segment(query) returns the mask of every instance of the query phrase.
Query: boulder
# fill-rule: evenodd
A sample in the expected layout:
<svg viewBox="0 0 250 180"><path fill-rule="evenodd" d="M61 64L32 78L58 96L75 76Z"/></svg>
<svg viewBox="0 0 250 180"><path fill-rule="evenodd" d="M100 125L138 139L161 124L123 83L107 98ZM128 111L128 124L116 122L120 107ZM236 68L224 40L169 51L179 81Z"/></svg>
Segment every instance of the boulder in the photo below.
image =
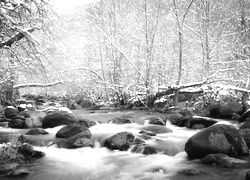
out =
<svg viewBox="0 0 250 180"><path fill-rule="evenodd" d="M229 168L244 168L248 166L248 162L245 160L235 158L231 157L228 157L227 155L220 153L218 154L210 154L203 158L201 161L203 164L208 164L213 165L215 164L222 167Z"/></svg>
<svg viewBox="0 0 250 180"><path fill-rule="evenodd" d="M131 150L131 152L145 154L145 155L156 154L158 152L155 148L148 145L142 144L137 144L139 145L135 145Z"/></svg>
<svg viewBox="0 0 250 180"><path fill-rule="evenodd" d="M211 117L220 118L231 118L235 113L237 114L241 114L243 111L243 105L241 103L237 102L227 102L225 103L216 103L212 104L209 106L210 114Z"/></svg>
<svg viewBox="0 0 250 180"><path fill-rule="evenodd" d="M0 167L0 174L5 174L15 170L19 165L20 164L14 163L9 163L7 164L1 164Z"/></svg>
<svg viewBox="0 0 250 180"><path fill-rule="evenodd" d="M243 122L246 121L247 117L248 119L250 115L250 109L249 109L243 113L238 119L239 122Z"/></svg>
<svg viewBox="0 0 250 180"><path fill-rule="evenodd" d="M128 150L130 146L133 142L135 137L134 136L132 133L128 132L122 132L118 133L110 137L105 140L103 145L109 149L113 150L117 150L124 151Z"/></svg>
<svg viewBox="0 0 250 180"><path fill-rule="evenodd" d="M22 144L18 149L18 152L22 154L27 156L27 155L31 156L35 150L34 150L33 146L29 145L31 144L24 143L26 144Z"/></svg>
<svg viewBox="0 0 250 180"><path fill-rule="evenodd" d="M239 128L238 132L244 139L249 149L250 147L250 121L247 121L246 123Z"/></svg>
<svg viewBox="0 0 250 180"><path fill-rule="evenodd" d="M132 123L131 120L124 118L117 117L109 121L110 123L115 124L128 124Z"/></svg>
<svg viewBox="0 0 250 180"><path fill-rule="evenodd" d="M15 119L20 119L24 121L25 121L25 117L21 115L19 115L19 114L11 118L12 120Z"/></svg>
<svg viewBox="0 0 250 180"><path fill-rule="evenodd" d="M6 176L8 177L15 178L22 178L28 175L29 173L30 175L30 171L26 168L20 168L15 170L14 169L11 173L10 171Z"/></svg>
<svg viewBox="0 0 250 180"><path fill-rule="evenodd" d="M207 173L202 171L191 169L184 169L186 170L182 170L177 173L183 176L195 176L207 174Z"/></svg>
<svg viewBox="0 0 250 180"><path fill-rule="evenodd" d="M169 119L169 120L173 125L177 125L182 117L184 116L179 113L175 113L175 114L170 115L168 119Z"/></svg>
<svg viewBox="0 0 250 180"><path fill-rule="evenodd" d="M30 130L25 134L28 135L44 135L48 134L48 132L41 128L35 128Z"/></svg>
<svg viewBox="0 0 250 180"><path fill-rule="evenodd" d="M51 128L62 125L69 125L74 123L75 122L75 118L72 114L68 113L55 112L55 113L50 114L45 117L44 118L42 122L42 127L45 128Z"/></svg>
<svg viewBox="0 0 250 180"><path fill-rule="evenodd" d="M84 133L84 132L81 133L79 133L66 139L59 140L59 141L55 143L57 144L58 148L62 148L73 149L85 147L94 147L94 141L92 137L92 136L89 135Z"/></svg>
<svg viewBox="0 0 250 180"><path fill-rule="evenodd" d="M24 127L24 121L20 119L12 119L8 124L9 127L19 129L23 129Z"/></svg>
<svg viewBox="0 0 250 180"><path fill-rule="evenodd" d="M86 135L86 136L90 136L91 138L91 133L88 128L84 126L72 125L68 125L62 128L56 133L56 137L59 138L68 138L72 136L75 136L77 134L82 133Z"/></svg>
<svg viewBox="0 0 250 180"><path fill-rule="evenodd" d="M173 132L172 130L164 126L156 125L145 125L140 128L142 130L150 131L156 134L169 133Z"/></svg>
<svg viewBox="0 0 250 180"><path fill-rule="evenodd" d="M186 127L188 128L192 128L193 129L192 127L195 125L199 124L205 126L203 127L208 127L212 125L213 125L219 121L210 118L198 116L192 116L194 117L190 117L186 123Z"/></svg>
<svg viewBox="0 0 250 180"><path fill-rule="evenodd" d="M142 130L138 133L150 136L156 136L156 133L152 132L153 131Z"/></svg>
<svg viewBox="0 0 250 180"><path fill-rule="evenodd" d="M145 120L146 122L147 120L149 124L159 125L164 126L166 126L166 124L162 118L158 117L152 117Z"/></svg>
<svg viewBox="0 0 250 180"><path fill-rule="evenodd" d="M193 158L202 158L208 155L209 154L219 153L223 153L230 156L239 155L247 155L249 154L249 150L243 138L238 133L237 135L237 130L234 126L222 124L217 124L212 126L211 126L199 132L193 136L189 138L189 139L185 145L185 151L188 155L188 157Z"/></svg>
<svg viewBox="0 0 250 180"><path fill-rule="evenodd" d="M12 107L8 107L8 109L7 107L4 113L5 117L7 118L11 118L17 115L19 112L16 108Z"/></svg>
<svg viewBox="0 0 250 180"><path fill-rule="evenodd" d="M89 128L96 125L98 123L96 121L85 119L82 119L78 120L78 121L74 123L74 125L78 125L88 127Z"/></svg>

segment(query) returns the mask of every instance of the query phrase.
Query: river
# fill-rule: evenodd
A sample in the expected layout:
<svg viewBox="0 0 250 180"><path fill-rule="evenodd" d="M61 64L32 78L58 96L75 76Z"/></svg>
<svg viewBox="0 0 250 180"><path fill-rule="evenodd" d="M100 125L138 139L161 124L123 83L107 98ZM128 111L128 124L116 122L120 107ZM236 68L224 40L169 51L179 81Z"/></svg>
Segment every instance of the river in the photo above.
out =
<svg viewBox="0 0 250 180"><path fill-rule="evenodd" d="M64 149L55 148L55 145L48 147L35 146L36 150L45 152L46 156L38 160L31 164L26 165L31 172L31 174L21 179L26 180L190 180L245 180L246 170L238 169L223 168L216 166L211 166L200 164L198 160L188 160L187 155L184 151L185 144L190 137L200 130L193 130L177 127L172 125L168 122L166 126L174 131L171 133L161 134L152 137L152 139L145 141L149 144L154 144L157 139L160 140L169 146L175 147L173 151L170 150L168 154L159 153L152 155L146 155L133 153L129 150L125 152L119 151L112 151L103 147L97 142L94 148ZM102 138L105 134L127 131L137 135L140 127L144 124L144 120L148 117L157 116L163 114L158 114L139 111L101 112L90 113L77 111L75 115L102 122L90 128L90 130L94 138L98 139ZM122 116L128 118L137 123L120 125L104 123L113 118ZM202 171L206 173L198 176L183 176L177 172L187 169L192 169ZM18 134L23 133L27 130L18 130L0 127L0 136L5 136L9 134ZM46 129L51 137L63 126L54 128ZM0 176L0 180L7 180L7 177ZM39 141L43 141L40 136Z"/></svg>

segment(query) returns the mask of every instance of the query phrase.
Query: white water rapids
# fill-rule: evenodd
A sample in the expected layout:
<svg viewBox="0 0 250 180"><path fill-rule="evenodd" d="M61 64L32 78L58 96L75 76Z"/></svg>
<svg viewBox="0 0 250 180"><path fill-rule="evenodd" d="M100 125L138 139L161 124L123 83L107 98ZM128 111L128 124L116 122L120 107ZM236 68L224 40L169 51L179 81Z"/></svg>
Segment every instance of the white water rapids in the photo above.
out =
<svg viewBox="0 0 250 180"><path fill-rule="evenodd" d="M133 153L129 151L124 152L120 151L113 151L106 149L108 148L101 147L100 143L96 143L95 148L64 149L60 149L54 146L47 147L41 147L35 146L35 149L44 152L46 156L27 166L31 172L31 174L21 179L26 180L190 180L200 180L198 179L207 180L244 180L246 170L243 170L220 168L216 166L208 166L200 164L198 160L188 160L187 155L184 151L184 147L189 137L190 137L200 130L191 130L174 126L167 122L167 127L173 130L173 133L158 134L157 136L153 136L151 140L146 140L146 143L153 144L157 142L156 139L160 140L170 146L177 147L178 151L179 152L166 154L160 153L152 155L146 155ZM141 125L134 123L121 125L102 123L90 128L93 137L100 140L102 138L107 134L126 131L131 132L135 135L138 135ZM93 119L101 121L105 119L112 119L112 117L118 117L124 113L115 113L97 114L86 115L88 119ZM196 176L185 176L178 174L179 171L187 169L191 169L204 171L207 174ZM23 133L23 130L15 130L7 128L0 128L0 132L11 133ZM50 133L50 136L54 136L57 131L63 126L62 126L45 130ZM140 115L138 116L131 116L131 119L138 119L142 122L143 118L148 117ZM0 180L4 180L9 178L0 176Z"/></svg>

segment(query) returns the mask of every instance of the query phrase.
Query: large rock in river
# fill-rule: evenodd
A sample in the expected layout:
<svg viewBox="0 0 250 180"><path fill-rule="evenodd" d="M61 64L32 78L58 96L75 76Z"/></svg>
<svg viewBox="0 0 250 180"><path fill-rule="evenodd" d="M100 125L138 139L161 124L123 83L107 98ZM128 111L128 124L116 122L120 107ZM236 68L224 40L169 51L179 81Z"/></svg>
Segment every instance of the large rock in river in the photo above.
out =
<svg viewBox="0 0 250 180"><path fill-rule="evenodd" d="M248 121L243 125L242 125L238 131L238 132L244 139L249 149L250 147L250 121Z"/></svg>
<svg viewBox="0 0 250 180"><path fill-rule="evenodd" d="M56 137L59 138L68 138L75 135L79 133L83 133L87 135L91 136L91 133L88 128L84 126L74 125L68 125L62 128L56 133Z"/></svg>
<svg viewBox="0 0 250 180"><path fill-rule="evenodd" d="M104 141L104 146L112 150L117 150L124 151L128 150L130 146L134 140L134 138L135 138L133 134L129 132L121 132L119 133L118 133L108 138Z"/></svg>
<svg viewBox="0 0 250 180"><path fill-rule="evenodd" d="M241 135L237 134L237 130L234 126L221 124L218 124L211 126L199 132L190 138L189 139L185 145L185 150L188 155L188 157L193 158L202 158L210 154L223 153L230 156L237 155L247 155L249 154L249 150L244 140Z"/></svg>
<svg viewBox="0 0 250 180"><path fill-rule="evenodd" d="M68 125L73 124L76 120L72 113L55 112L55 113L47 115L43 120L42 123L42 127L45 128L51 128L62 125Z"/></svg>
<svg viewBox="0 0 250 180"><path fill-rule="evenodd" d="M157 125L144 125L146 126L141 126L143 127L139 129L143 130L150 131L156 134L169 133L173 132L173 131L165 126Z"/></svg>
<svg viewBox="0 0 250 180"><path fill-rule="evenodd" d="M9 127L19 129L23 129L24 127L24 121L20 119L12 119L8 124Z"/></svg>
<svg viewBox="0 0 250 180"><path fill-rule="evenodd" d="M81 133L79 133L66 139L64 139L60 140L56 143L59 148L63 148L72 149L86 147L94 147L94 141L91 135L86 134L83 132Z"/></svg>
<svg viewBox="0 0 250 180"><path fill-rule="evenodd" d="M19 112L16 108L12 107L8 107L5 111L4 114L6 118L11 118L17 115Z"/></svg>

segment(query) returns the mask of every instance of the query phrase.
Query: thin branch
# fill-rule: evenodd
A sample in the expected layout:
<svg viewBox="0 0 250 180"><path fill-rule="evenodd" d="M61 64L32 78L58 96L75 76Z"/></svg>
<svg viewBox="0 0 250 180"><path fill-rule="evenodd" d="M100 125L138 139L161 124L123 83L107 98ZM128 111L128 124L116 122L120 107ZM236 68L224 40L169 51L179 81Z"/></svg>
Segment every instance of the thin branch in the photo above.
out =
<svg viewBox="0 0 250 180"><path fill-rule="evenodd" d="M16 89L28 87L48 87L60 84L64 83L61 81L57 81L59 82L54 82L46 84L34 83L30 83L24 84L14 85L15 90Z"/></svg>

